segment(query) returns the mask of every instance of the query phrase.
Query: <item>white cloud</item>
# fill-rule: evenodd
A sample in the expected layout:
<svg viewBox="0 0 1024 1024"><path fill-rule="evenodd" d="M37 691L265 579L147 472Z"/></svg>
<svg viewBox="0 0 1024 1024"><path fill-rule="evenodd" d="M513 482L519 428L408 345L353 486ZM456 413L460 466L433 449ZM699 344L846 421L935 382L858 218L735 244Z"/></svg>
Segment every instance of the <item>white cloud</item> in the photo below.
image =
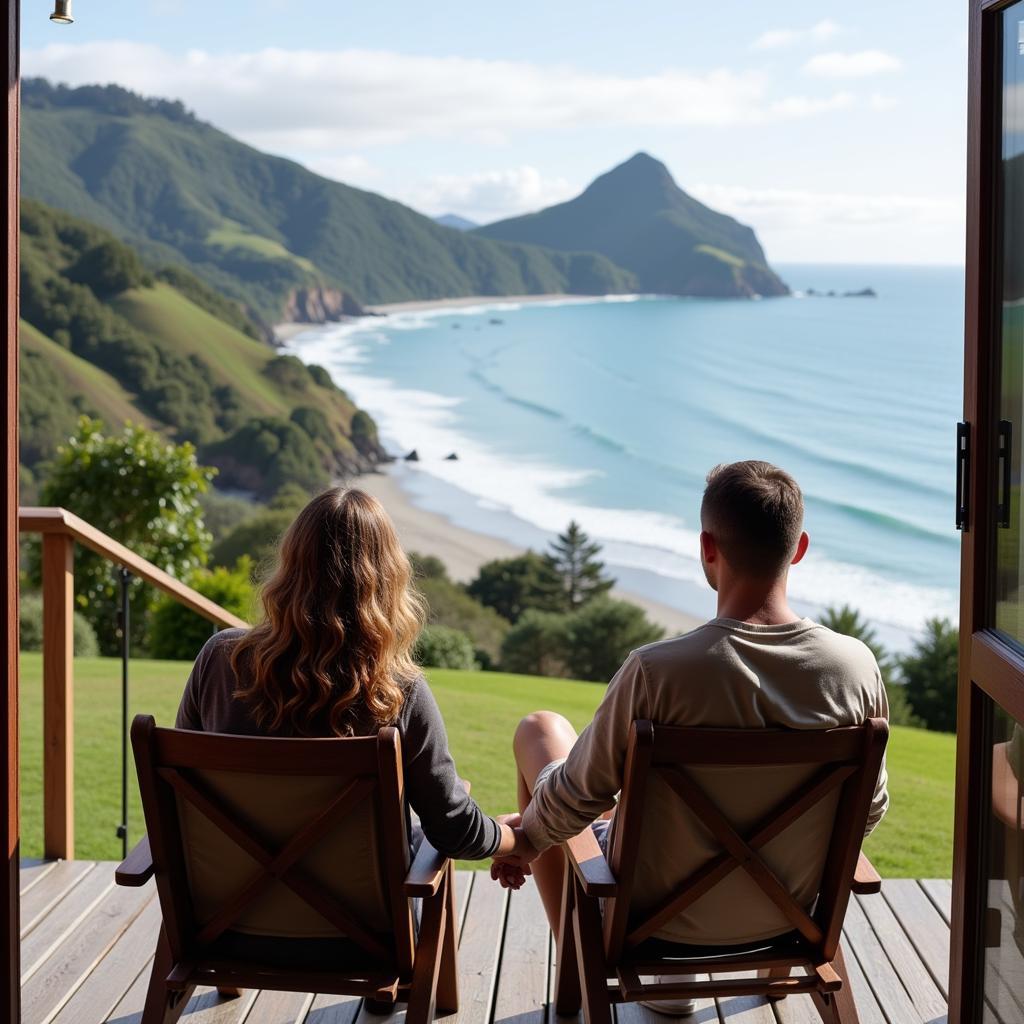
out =
<svg viewBox="0 0 1024 1024"><path fill-rule="evenodd" d="M379 177L378 170L361 154L345 154L331 155L321 154L308 162L310 169L328 178L348 183L369 184Z"/></svg>
<svg viewBox="0 0 1024 1024"><path fill-rule="evenodd" d="M753 226L771 260L803 262L809 258L835 262L878 262L880 258L894 262L955 263L963 260L965 211L962 196L929 196L898 194L866 194L770 188L763 189L701 183L687 189L691 194L710 206Z"/></svg>
<svg viewBox="0 0 1024 1024"><path fill-rule="evenodd" d="M821 42L834 36L842 31L841 25L830 19L824 19L807 29L774 29L763 32L751 45L751 50L760 51L776 49L807 41L816 42Z"/></svg>
<svg viewBox="0 0 1024 1024"><path fill-rule="evenodd" d="M454 212L481 224L528 212L532 212L573 197L579 191L563 178L544 178L536 167L524 166L465 175L442 175L416 186L401 198L409 204L432 215Z"/></svg>
<svg viewBox="0 0 1024 1024"><path fill-rule="evenodd" d="M901 70L902 62L896 57L877 48L849 53L836 51L819 54L809 59L804 66L804 72L819 77L840 78L860 78Z"/></svg>
<svg viewBox="0 0 1024 1024"><path fill-rule="evenodd" d="M417 139L449 139L499 145L519 132L564 131L575 127L625 125L654 126L738 125L809 116L834 106L834 98L818 102L775 94L765 73L724 69L697 72L675 69L639 76L600 74L564 65L451 57L416 56L387 51L348 50L328 52L273 49L215 54L194 50L177 56L153 45L122 41L51 45L23 53L24 72L74 84L115 81L145 94L179 98L208 120L258 146L280 152L329 153Z"/></svg>

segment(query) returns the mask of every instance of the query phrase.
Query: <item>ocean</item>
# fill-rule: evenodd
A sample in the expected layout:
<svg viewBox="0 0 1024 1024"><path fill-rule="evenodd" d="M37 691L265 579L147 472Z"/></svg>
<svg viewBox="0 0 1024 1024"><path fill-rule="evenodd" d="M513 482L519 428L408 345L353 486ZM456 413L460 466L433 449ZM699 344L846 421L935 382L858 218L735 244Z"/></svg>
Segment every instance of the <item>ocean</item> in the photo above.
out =
<svg viewBox="0 0 1024 1024"><path fill-rule="evenodd" d="M646 297L518 303L495 301L467 308L434 309L312 328L291 339L290 350L329 369L336 382L377 419L384 443L399 456L415 448L420 461L402 464L398 478L416 505L444 515L457 525L540 549L573 518L604 545L604 559L624 587L698 616L713 615L714 603L698 562L699 503L706 473L715 463L759 457L793 472L805 494L810 553L791 573L791 594L796 610L812 616L828 605L849 603L870 620L888 645L904 650L928 616L957 616L959 544L954 525L954 438L962 404L963 270L953 267L782 265L778 270L794 290L793 297L753 302ZM869 286L878 298L841 297L841 293Z"/></svg>

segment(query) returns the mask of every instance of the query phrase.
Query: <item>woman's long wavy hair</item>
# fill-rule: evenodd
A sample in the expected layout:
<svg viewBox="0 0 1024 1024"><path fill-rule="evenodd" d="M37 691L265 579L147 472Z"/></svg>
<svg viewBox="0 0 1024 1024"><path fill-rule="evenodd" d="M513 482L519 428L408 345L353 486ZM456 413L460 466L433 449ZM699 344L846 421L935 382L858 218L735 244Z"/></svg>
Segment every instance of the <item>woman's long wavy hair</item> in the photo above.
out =
<svg viewBox="0 0 1024 1024"><path fill-rule="evenodd" d="M411 586L412 570L387 513L378 501L361 490L336 488L317 496L299 514L281 540L277 566L262 592L265 620L239 639L230 657L239 684L234 696L248 702L254 721L268 734L311 735L350 735L357 720L383 726L394 722L403 704L407 686L419 673L410 655L423 622L423 604Z"/></svg>

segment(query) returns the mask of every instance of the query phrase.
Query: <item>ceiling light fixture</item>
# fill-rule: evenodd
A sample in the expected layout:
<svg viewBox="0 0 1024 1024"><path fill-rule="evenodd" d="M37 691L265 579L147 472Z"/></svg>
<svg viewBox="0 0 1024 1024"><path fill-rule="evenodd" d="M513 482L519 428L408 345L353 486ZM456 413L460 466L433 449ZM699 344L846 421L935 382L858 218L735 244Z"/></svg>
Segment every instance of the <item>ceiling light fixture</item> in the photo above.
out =
<svg viewBox="0 0 1024 1024"><path fill-rule="evenodd" d="M59 24L69 24L73 23L74 19L72 15L72 0L55 0L54 9L48 18L53 22Z"/></svg>

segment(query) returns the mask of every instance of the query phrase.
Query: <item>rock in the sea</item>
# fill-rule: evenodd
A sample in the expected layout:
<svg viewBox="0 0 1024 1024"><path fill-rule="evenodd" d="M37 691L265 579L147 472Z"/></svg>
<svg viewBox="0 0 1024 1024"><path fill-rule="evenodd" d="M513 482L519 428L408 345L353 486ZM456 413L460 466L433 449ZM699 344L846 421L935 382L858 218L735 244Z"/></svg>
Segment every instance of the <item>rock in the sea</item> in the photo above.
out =
<svg viewBox="0 0 1024 1024"><path fill-rule="evenodd" d="M494 325L501 325L505 322L499 318L489 318L489 324Z"/></svg>
<svg viewBox="0 0 1024 1024"><path fill-rule="evenodd" d="M416 449L412 449L404 458L404 461L413 462L418 462L420 458Z"/></svg>
<svg viewBox="0 0 1024 1024"><path fill-rule="evenodd" d="M452 452L445 457L445 461L458 461L458 456L456 452Z"/></svg>
<svg viewBox="0 0 1024 1024"><path fill-rule="evenodd" d="M869 297L874 298L878 295L872 287L866 287L859 290L851 290L843 293L843 297Z"/></svg>

